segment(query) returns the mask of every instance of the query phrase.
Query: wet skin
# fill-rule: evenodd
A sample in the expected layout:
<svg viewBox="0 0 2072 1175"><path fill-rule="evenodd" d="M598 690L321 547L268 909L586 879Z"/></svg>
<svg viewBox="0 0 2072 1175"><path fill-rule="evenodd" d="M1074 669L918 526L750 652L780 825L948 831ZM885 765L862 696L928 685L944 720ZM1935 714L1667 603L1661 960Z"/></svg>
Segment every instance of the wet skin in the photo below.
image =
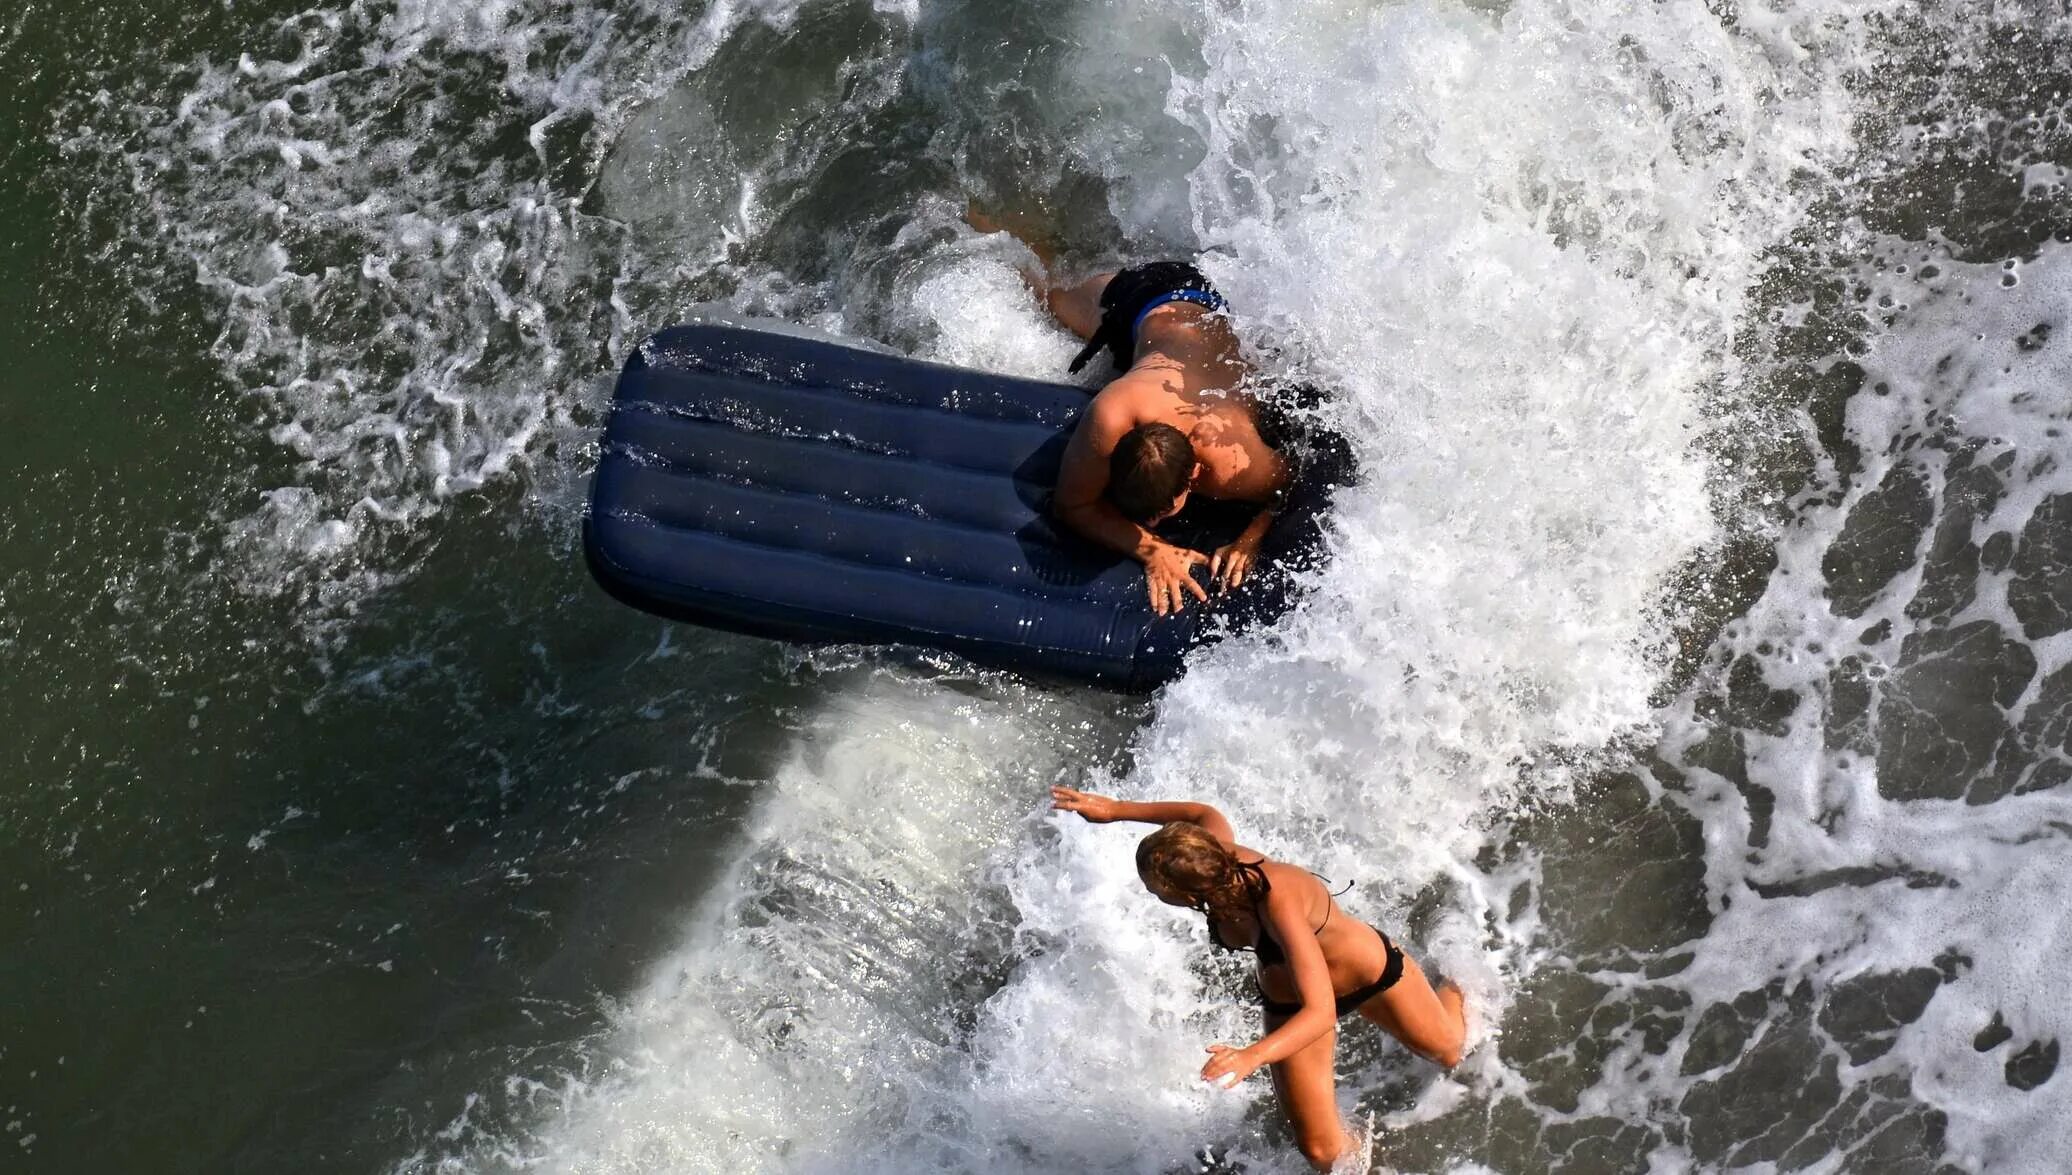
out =
<svg viewBox="0 0 2072 1175"><path fill-rule="evenodd" d="M1215 499L1266 503L1291 480L1290 466L1259 434L1256 402L1243 388L1250 373L1227 315L1190 302L1171 302L1149 311L1137 331L1135 356L1129 369L1095 394L1067 446L1053 500L1053 513L1067 526L1100 545L1135 558L1145 566L1150 605L1159 616L1179 611L1188 595L1206 604L1208 595L1193 570L1207 565L1212 581L1226 588L1240 585L1252 571L1274 513L1264 508L1236 540L1208 554L1159 539L1154 527L1181 511L1194 492ZM1186 487L1165 510L1142 525L1125 517L1106 499L1110 457L1121 438L1135 428L1154 423L1170 425L1188 437L1197 461ZM1031 249L1040 265L1022 274L1060 323L1084 340L1098 329L1102 313L1098 298L1115 274L1105 272L1074 284L1050 282L1055 259L1038 234L1021 231L972 207L965 219L981 232L1007 231Z"/></svg>

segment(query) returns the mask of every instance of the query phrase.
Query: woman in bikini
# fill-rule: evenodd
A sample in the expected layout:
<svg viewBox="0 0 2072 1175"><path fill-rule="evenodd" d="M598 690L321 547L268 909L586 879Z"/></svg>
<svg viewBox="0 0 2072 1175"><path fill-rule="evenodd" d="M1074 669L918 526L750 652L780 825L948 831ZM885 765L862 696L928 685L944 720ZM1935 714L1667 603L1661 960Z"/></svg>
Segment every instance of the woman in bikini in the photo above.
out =
<svg viewBox="0 0 2072 1175"><path fill-rule="evenodd" d="M1334 1061L1338 1019L1356 1011L1418 1054L1449 1069L1459 1061L1466 1031L1461 991L1449 981L1435 991L1418 965L1385 935L1339 910L1332 895L1315 875L1237 844L1228 820L1212 806L1187 802L1135 803L1060 787L1053 789L1054 807L1095 823L1138 822L1163 826L1140 841L1135 856L1140 879L1159 900L1205 913L1212 941L1222 949L1253 949L1267 1034L1246 1047L1212 1044L1201 1077L1228 1089L1269 1065L1277 1096L1304 1155L1318 1170L1326 1170L1354 1145L1336 1105Z"/></svg>

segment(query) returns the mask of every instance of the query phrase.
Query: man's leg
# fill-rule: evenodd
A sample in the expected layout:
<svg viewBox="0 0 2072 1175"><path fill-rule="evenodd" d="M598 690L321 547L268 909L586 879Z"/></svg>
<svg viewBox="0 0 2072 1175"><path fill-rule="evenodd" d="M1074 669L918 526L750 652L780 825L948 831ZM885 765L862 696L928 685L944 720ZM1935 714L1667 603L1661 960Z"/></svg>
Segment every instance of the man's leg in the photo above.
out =
<svg viewBox="0 0 2072 1175"><path fill-rule="evenodd" d="M1115 273L1105 272L1073 285L1054 287L1032 281L1031 285L1050 311L1064 327L1082 339L1090 339L1099 326L1103 314L1098 300Z"/></svg>
<svg viewBox="0 0 2072 1175"><path fill-rule="evenodd" d="M1020 270L1024 281L1064 327L1083 339L1089 339L1098 328L1101 317L1099 297L1116 273L1107 271L1072 285L1053 285L1050 276L1056 261L1054 252L1032 234L1017 231L1012 217L990 215L973 202L967 206L965 221L980 233L1004 232L1035 254L1039 268Z"/></svg>

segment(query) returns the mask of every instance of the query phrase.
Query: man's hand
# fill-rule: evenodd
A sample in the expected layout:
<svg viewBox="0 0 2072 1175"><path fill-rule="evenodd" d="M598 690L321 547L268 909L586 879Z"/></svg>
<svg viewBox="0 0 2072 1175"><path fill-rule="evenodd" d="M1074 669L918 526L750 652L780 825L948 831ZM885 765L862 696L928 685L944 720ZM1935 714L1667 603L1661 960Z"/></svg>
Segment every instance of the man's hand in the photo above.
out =
<svg viewBox="0 0 2072 1175"><path fill-rule="evenodd" d="M1055 785L1051 790L1054 810L1074 812L1090 823L1101 824L1112 822L1119 818L1119 803L1112 798Z"/></svg>
<svg viewBox="0 0 2072 1175"><path fill-rule="evenodd" d="M1206 603L1209 599L1202 586L1193 577L1192 568L1209 562L1209 557L1198 551L1159 542L1143 560L1150 602L1153 612L1160 616L1179 611L1184 602L1183 592L1190 592L1200 601Z"/></svg>
<svg viewBox="0 0 2072 1175"><path fill-rule="evenodd" d="M1207 1050L1212 1056L1200 1072L1203 1080L1227 1089L1233 1088L1248 1078L1261 1067L1261 1062L1256 1059L1250 1048L1238 1049L1219 1043L1208 1046Z"/></svg>
<svg viewBox="0 0 2072 1175"><path fill-rule="evenodd" d="M1264 528L1251 527L1235 540L1214 552L1209 561L1212 577L1224 591L1240 586L1256 562L1265 534Z"/></svg>

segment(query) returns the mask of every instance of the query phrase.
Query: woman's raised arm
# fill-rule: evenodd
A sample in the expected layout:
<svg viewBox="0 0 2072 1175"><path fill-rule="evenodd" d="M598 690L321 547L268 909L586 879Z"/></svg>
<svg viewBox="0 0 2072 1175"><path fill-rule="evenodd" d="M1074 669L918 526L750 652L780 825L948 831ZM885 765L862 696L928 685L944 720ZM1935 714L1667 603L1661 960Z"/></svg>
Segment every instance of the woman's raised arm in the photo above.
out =
<svg viewBox="0 0 2072 1175"><path fill-rule="evenodd" d="M1064 787L1052 787L1053 809L1076 813L1091 823L1138 822L1154 824L1191 823L1200 826L1227 847L1234 845L1234 833L1230 824L1220 811L1209 805L1184 801L1158 802L1128 802Z"/></svg>

